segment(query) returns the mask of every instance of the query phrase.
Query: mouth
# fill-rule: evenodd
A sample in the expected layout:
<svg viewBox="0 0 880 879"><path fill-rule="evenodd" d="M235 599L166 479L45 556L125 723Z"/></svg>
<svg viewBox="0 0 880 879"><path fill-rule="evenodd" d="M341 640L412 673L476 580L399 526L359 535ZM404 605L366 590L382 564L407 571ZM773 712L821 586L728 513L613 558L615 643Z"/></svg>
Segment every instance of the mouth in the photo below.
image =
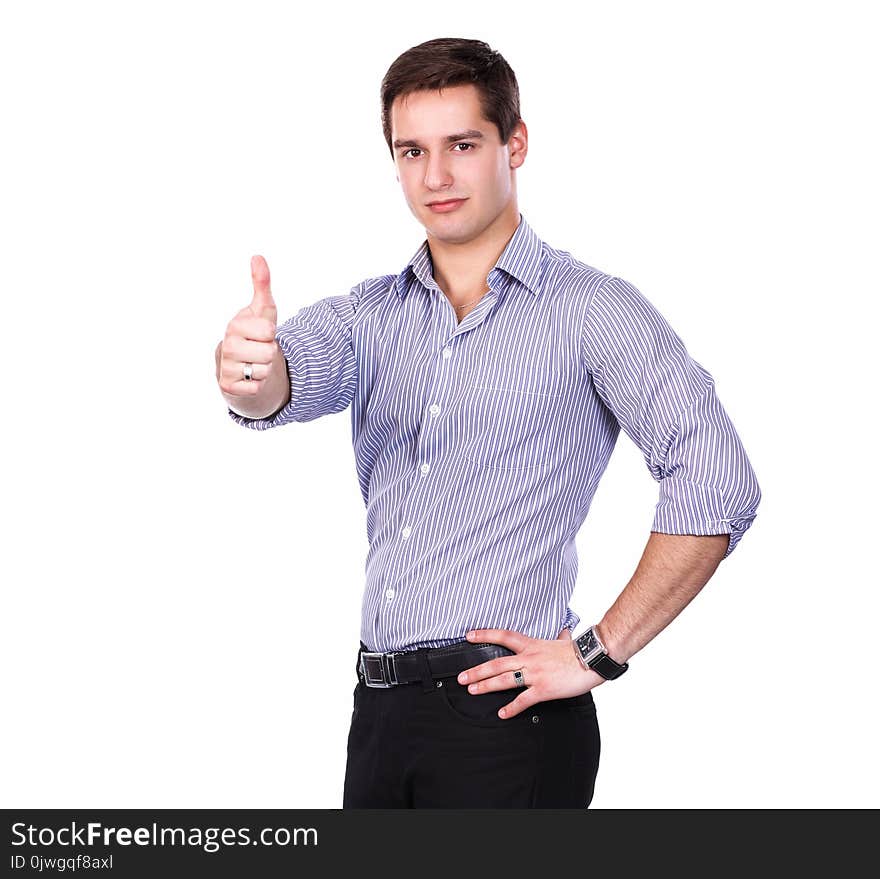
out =
<svg viewBox="0 0 880 879"><path fill-rule="evenodd" d="M449 199L451 200L438 201L430 203L427 205L433 212L447 212L455 209L462 204L463 204L466 199Z"/></svg>

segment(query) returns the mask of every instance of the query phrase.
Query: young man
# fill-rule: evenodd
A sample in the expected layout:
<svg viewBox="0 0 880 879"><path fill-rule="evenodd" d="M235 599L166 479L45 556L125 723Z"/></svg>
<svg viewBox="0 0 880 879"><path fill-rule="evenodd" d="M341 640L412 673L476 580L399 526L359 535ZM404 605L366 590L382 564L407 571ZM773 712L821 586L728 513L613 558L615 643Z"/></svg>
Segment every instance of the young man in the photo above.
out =
<svg viewBox="0 0 880 879"><path fill-rule="evenodd" d="M265 260L252 259L254 300L233 318L217 351L217 378L233 421L258 431L351 408L352 434L369 540L355 693L343 798L343 807L496 807L587 808L593 796L601 743L592 689L626 671L630 658L670 623L704 585L754 520L761 494L754 473L707 370L693 360L666 320L632 284L591 267L541 241L517 208L516 174L527 154L528 132L520 116L516 77L504 59L479 40L437 39L409 49L391 65L382 83L383 130L408 207L426 230L426 239L401 272L361 281L347 295L331 296L302 309L278 328ZM573 639L580 618L568 605L577 574L575 539L622 428L638 446L661 491L649 540L634 575L601 620Z"/></svg>

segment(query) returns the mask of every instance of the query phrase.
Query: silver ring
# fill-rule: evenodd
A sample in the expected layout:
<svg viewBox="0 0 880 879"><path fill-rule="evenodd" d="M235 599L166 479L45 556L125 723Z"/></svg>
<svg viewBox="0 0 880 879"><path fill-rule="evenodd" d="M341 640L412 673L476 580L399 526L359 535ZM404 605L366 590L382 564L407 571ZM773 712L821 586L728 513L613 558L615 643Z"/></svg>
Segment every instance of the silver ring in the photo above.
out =
<svg viewBox="0 0 880 879"><path fill-rule="evenodd" d="M522 670L517 670L513 672L513 673L517 688L518 687L526 687Z"/></svg>
<svg viewBox="0 0 880 879"><path fill-rule="evenodd" d="M253 363L243 363L243 376L245 381L253 381Z"/></svg>

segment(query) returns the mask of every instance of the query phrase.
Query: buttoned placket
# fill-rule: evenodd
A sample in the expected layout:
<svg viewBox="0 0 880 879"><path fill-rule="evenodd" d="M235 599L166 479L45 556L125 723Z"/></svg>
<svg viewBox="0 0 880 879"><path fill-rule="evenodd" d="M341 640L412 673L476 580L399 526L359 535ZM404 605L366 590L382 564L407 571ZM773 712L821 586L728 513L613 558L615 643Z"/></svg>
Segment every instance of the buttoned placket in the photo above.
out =
<svg viewBox="0 0 880 879"><path fill-rule="evenodd" d="M437 285L432 282L428 292L432 299L433 333L435 355L424 415L418 437L414 470L410 487L401 506L400 521L398 532L399 554L406 553L419 515L426 508L425 497L432 489L430 482L434 462L431 449L436 446L436 436L440 420L447 414L444 407L453 399L457 384L454 372L462 356L464 337L476 330L487 318L498 301L498 292L492 285L494 275L495 284L499 281L497 270L489 274L490 289L459 324L453 306ZM398 594L395 584L386 584L384 606L390 605Z"/></svg>

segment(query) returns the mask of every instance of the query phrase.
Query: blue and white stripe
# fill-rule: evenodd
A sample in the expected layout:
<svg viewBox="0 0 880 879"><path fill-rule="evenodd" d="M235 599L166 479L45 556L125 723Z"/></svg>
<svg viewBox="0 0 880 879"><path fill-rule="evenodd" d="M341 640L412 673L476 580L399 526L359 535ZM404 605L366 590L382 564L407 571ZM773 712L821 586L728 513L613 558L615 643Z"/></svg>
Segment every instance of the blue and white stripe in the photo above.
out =
<svg viewBox="0 0 880 879"><path fill-rule="evenodd" d="M462 639L470 628L505 628L543 639L555 638L564 626L574 631L581 619L568 605L579 571L575 540L622 428L638 447L661 491L651 530L674 534L730 534L727 558L754 520L762 493L733 424L717 398L712 376L688 354L682 341L658 311L632 284L594 269L540 240L520 214L520 223L488 277L489 291L459 324L451 304L435 282L426 240L399 274L363 280L347 294L327 297L303 308L277 328L276 338L289 363L291 402L270 419L249 419L228 410L234 422L259 430L310 420L351 407L352 438L369 542L360 639L372 650L388 651L442 646Z"/></svg>

